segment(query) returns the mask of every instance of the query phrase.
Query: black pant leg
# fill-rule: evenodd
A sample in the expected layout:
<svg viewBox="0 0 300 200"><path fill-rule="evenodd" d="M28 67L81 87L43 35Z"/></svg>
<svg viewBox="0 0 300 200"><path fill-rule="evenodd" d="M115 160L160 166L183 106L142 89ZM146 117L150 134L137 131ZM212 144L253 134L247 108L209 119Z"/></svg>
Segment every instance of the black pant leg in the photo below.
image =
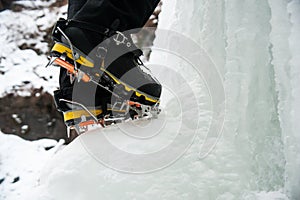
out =
<svg viewBox="0 0 300 200"><path fill-rule="evenodd" d="M113 28L119 31L125 31L130 29L139 28L143 26L149 18L158 4L160 0L88 0L77 13L72 18L72 19L110 28L115 21L115 20L119 20L120 22L118 26Z"/></svg>
<svg viewBox="0 0 300 200"><path fill-rule="evenodd" d="M69 19L73 18L76 13L82 8L87 1L88 0L69 0L68 3L68 19Z"/></svg>

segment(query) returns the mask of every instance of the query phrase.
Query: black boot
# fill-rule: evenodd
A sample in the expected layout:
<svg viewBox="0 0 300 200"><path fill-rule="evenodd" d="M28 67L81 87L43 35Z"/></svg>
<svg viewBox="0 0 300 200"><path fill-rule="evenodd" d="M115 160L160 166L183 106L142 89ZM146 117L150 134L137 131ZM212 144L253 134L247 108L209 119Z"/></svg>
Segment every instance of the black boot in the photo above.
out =
<svg viewBox="0 0 300 200"><path fill-rule="evenodd" d="M104 40L103 42L104 36L98 33L74 27L68 27L64 29L63 33L59 39L57 32L55 35L56 40L63 42L55 45L68 45L69 40L72 43L75 53L83 57L79 61L84 60L83 58L88 58L92 62L91 66L87 66L83 63L78 62L77 65L82 71L92 75L100 81L99 83L107 87L112 91L132 101L147 105L153 105L159 102L159 100L161 93L161 86L160 84L143 65L139 58L142 54L142 51L137 48L133 43L129 35L125 35L119 32ZM66 70L61 72L60 81L61 90L72 89L74 85L70 83ZM104 95L96 97L98 101L102 98L108 99L107 91L103 91L103 88L97 87L98 93ZM86 83L75 85L78 87L82 87L87 94L82 96L90 96L88 94L90 85ZM58 52L54 45L52 53L60 55L64 53L63 51L71 52L71 48ZM99 50L103 51L104 48L105 55L99 55ZM90 91L94 93L90 97L95 96L95 90L94 88ZM72 62L73 58L68 57L68 61ZM86 100L86 97L83 103L89 105ZM113 83L112 85L107 85L107 83ZM101 82L102 80L106 80L106 82ZM70 53L66 55L72 56ZM64 38L66 35L68 39Z"/></svg>
<svg viewBox="0 0 300 200"><path fill-rule="evenodd" d="M141 27L151 15L159 0L134 0L130 1L124 0L82 0L78 1L70 0L68 14L69 20L59 20L53 32L53 37L56 42L51 51L52 56L62 58L67 62L73 65L78 69L89 75L95 82L71 81L69 72L65 69L61 67L60 78L60 90L55 92L55 98L58 109L64 112L65 121L68 119L75 119L78 113L73 111L75 105L70 105L67 101L71 100L79 103L89 108L94 108L95 114L104 116L107 112L108 104L115 104L115 102L127 100L151 106L159 104L159 100L161 93L161 85L147 70L143 65L139 58L142 54L140 50L136 48L131 39L130 35L124 35L118 31ZM99 57L99 49L101 54Z"/></svg>

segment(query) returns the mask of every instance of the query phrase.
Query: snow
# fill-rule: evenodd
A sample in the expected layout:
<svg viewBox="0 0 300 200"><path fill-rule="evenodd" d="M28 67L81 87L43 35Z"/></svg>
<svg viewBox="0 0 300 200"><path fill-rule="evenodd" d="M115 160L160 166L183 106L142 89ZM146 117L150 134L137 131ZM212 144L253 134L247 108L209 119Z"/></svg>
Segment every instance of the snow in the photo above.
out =
<svg viewBox="0 0 300 200"><path fill-rule="evenodd" d="M299 199L300 175L300 139L299 130L300 110L299 73L300 31L299 0L284 1L266 0L255 2L249 0L241 1L228 1L204 0L187 2L180 0L165 0L159 20L159 26L149 65L149 67L163 85L162 106L163 112L158 119L151 121L140 121L116 126L106 129L95 129L81 136L60 151L56 151L60 145L54 142L55 148L45 151L45 140L30 142L24 141L14 136L0 135L0 156L1 165L0 178L5 177L0 193L2 199L40 199L44 200L61 199L201 199L241 199L252 200ZM9 91L14 84L21 85L22 81L31 80L33 86L43 86L50 90L58 83L43 80L38 76L49 77L50 70L37 67L34 74L29 62L38 65L46 58L30 50L20 50L17 46L25 41L22 37L5 35L0 38L5 46L1 46L1 70L7 71L1 81L1 92ZM0 14L1 34L12 30L19 31L20 24L5 19L12 17L30 22L30 34L37 30L31 18L23 12L17 14L6 11ZM35 20L44 30L43 24L49 20L45 17ZM45 13L54 21L52 13L46 9ZM23 73L17 79L15 71ZM13 59L11 52L18 56ZM17 120L19 116L12 116Z"/></svg>
<svg viewBox="0 0 300 200"><path fill-rule="evenodd" d="M29 0L18 0L15 2L17 5L21 5L26 7L27 8L35 9L37 8L41 8L48 7L52 4L55 3L55 0L39 1L31 0L27 1Z"/></svg>
<svg viewBox="0 0 300 200"><path fill-rule="evenodd" d="M65 142L62 140L58 142L54 140L46 139L31 142L23 140L17 136L11 135L7 135L0 132L0 179L2 182L0 185L0 199L6 199L10 200L17 199L23 199L26 194L33 188L37 186L40 174L43 168L47 162L57 151L63 147L62 144ZM51 148L50 150L46 150L47 148Z"/></svg>
<svg viewBox="0 0 300 200"><path fill-rule="evenodd" d="M39 88L43 87L45 91L52 93L54 89L58 87L58 78L59 68L44 68L48 62L47 55L49 50L46 42L41 42L45 36L45 33L41 31L51 27L60 16L63 16L66 11L66 7L59 9L57 8L50 11L49 8L43 8L37 12L36 10L25 10L21 12L14 12L7 10L0 12L0 44L1 42L0 51L0 71L4 74L0 76L1 85L0 88L0 97L11 92L15 92L19 95L24 96L30 95L30 90L33 88ZM21 50L20 45L31 46L43 54L39 55L34 50L30 49ZM33 3L32 1L27 3Z"/></svg>

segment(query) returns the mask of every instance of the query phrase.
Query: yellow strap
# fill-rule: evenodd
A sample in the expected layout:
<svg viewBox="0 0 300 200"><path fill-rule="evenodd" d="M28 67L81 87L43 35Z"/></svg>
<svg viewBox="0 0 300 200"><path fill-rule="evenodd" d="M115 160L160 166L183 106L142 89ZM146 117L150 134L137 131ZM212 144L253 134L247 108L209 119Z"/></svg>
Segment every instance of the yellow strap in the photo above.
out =
<svg viewBox="0 0 300 200"><path fill-rule="evenodd" d="M89 117L90 115L87 111L83 110L77 110L73 111L68 111L63 113L64 119L64 121L67 121L72 119L81 118L79 117L84 116ZM101 114L102 112L102 110L101 109L97 109L95 110L89 110L93 115L97 115L96 116Z"/></svg>
<svg viewBox="0 0 300 200"><path fill-rule="evenodd" d="M61 43L55 43L54 46L53 46L51 51L55 51L61 53L61 54L66 53L67 57L71 58L72 60L73 58L73 57L71 49L65 45ZM94 63L90 60L86 58L81 55L80 56L77 60L78 63L87 67L92 67L90 68L94 67Z"/></svg>
<svg viewBox="0 0 300 200"><path fill-rule="evenodd" d="M101 67L100 69L104 72L105 72L118 84L122 84L124 87L126 91L134 91L136 96L141 97L139 96L144 96L146 100L152 102L156 103L160 101L159 100L151 98L147 96L146 95L139 92L133 88L130 87L121 81L109 72L103 68Z"/></svg>
<svg viewBox="0 0 300 200"><path fill-rule="evenodd" d="M84 115L85 116L87 117L91 115L86 111L84 110L77 110L75 111L68 111L63 113L64 119L64 121L67 121L73 119L79 118ZM99 115L103 112L102 111L101 109L97 109L95 110L88 110L94 115ZM115 112L125 113L127 111L125 110L117 110L109 108L107 110Z"/></svg>

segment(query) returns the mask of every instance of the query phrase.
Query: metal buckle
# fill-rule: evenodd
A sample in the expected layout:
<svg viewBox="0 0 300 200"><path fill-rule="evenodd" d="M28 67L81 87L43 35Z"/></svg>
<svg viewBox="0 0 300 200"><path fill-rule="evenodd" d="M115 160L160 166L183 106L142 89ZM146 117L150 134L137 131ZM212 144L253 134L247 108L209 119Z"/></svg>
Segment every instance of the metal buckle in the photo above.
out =
<svg viewBox="0 0 300 200"><path fill-rule="evenodd" d="M127 37L122 33L118 31L115 32L117 33L113 38L113 39L116 43L116 45L124 44L128 47L132 46L131 45L131 43L129 42Z"/></svg>

